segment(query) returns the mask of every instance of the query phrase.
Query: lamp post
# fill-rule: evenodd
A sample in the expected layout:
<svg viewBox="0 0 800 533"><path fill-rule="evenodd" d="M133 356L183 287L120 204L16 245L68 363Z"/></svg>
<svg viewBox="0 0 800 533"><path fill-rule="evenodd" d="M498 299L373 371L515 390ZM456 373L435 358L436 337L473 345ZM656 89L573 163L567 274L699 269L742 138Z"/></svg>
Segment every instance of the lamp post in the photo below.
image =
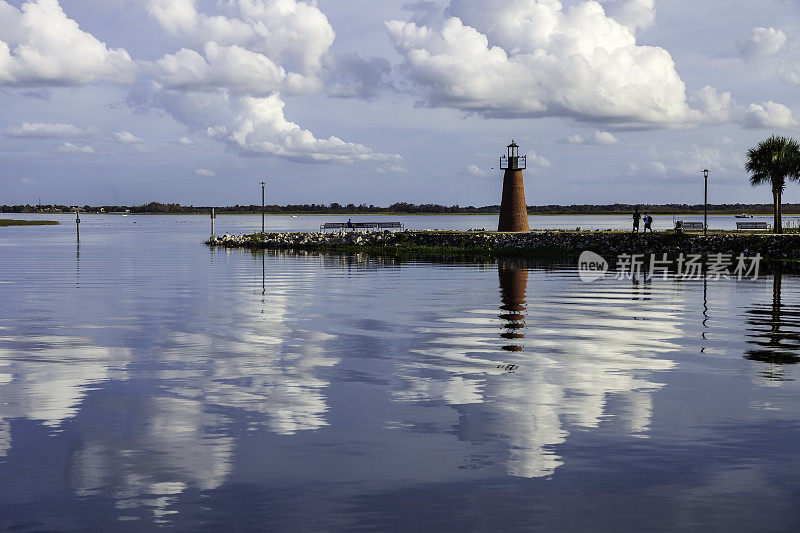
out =
<svg viewBox="0 0 800 533"><path fill-rule="evenodd" d="M263 181L261 182L262 192L262 205L261 209L262 221L261 233L263 234L265 232L264 217L264 209L265 187L265 182Z"/></svg>
<svg viewBox="0 0 800 533"><path fill-rule="evenodd" d="M707 198L708 186L708 176L709 170L704 168L703 172L705 185L704 190L704 236L707 235L707 216L708 202Z"/></svg>

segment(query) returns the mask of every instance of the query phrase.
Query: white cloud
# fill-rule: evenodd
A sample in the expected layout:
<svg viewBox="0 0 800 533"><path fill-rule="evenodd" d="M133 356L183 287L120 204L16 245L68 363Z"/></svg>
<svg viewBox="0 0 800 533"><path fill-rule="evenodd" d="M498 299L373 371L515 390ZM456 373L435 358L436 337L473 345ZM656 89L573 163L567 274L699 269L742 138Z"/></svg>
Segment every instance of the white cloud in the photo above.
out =
<svg viewBox="0 0 800 533"><path fill-rule="evenodd" d="M776 74L781 78L796 85L800 85L800 54L796 53L790 54L784 54L779 61L776 70Z"/></svg>
<svg viewBox="0 0 800 533"><path fill-rule="evenodd" d="M35 123L23 122L21 125L12 127L6 130L6 134L10 136L24 138L68 138L82 136L86 134L84 130L74 125L62 123Z"/></svg>
<svg viewBox="0 0 800 533"><path fill-rule="evenodd" d="M195 142L187 137L183 135L178 141L179 144L183 146L194 146Z"/></svg>
<svg viewBox="0 0 800 533"><path fill-rule="evenodd" d="M702 89L694 92L690 98L691 102L696 105L708 122L724 122L730 117L732 108L734 104L732 96L730 92L719 92L714 88L707 85Z"/></svg>
<svg viewBox="0 0 800 533"><path fill-rule="evenodd" d="M74 154L89 154L94 153L94 149L88 145L82 145L84 146L77 145L67 142L66 141L63 145L57 148L57 151L61 153Z"/></svg>
<svg viewBox="0 0 800 533"><path fill-rule="evenodd" d="M320 71L323 58L328 52L335 38L335 34L326 16L312 3L299 2L294 0L232 0L220 4L226 15L207 15L198 11L195 0L149 0L147 10L167 31L190 41L196 46L211 41L223 46L236 45L267 56L276 63L286 66L288 70L304 76L314 76Z"/></svg>
<svg viewBox="0 0 800 533"><path fill-rule="evenodd" d="M302 162L327 162L350 163L362 161L384 165L384 171L390 170L391 165L401 165L403 160L399 155L379 153L363 145L345 141L335 136L319 139L313 133L286 119L284 112L285 104L277 94L266 97L246 97L232 95L225 91L209 92L190 92L168 91L157 88L152 93L140 94L136 97L147 107L158 107L168 112L177 120L196 131L203 131L209 137L224 143L243 155L269 155Z"/></svg>
<svg viewBox="0 0 800 533"><path fill-rule="evenodd" d="M713 171L716 176L715 180L719 179L719 175L728 176L736 176L740 175L744 166L744 154L732 146L716 142L716 146L707 146L695 144L684 150L677 150L659 154L654 148L651 154L652 159L648 165L649 170L659 175L677 175L691 177L702 177L701 170L706 169Z"/></svg>
<svg viewBox="0 0 800 533"><path fill-rule="evenodd" d="M212 136L220 137L228 143L247 153L276 155L292 159L321 162L343 162L366 161L399 163L403 160L397 155L376 153L365 146L355 143L346 142L334 136L324 139L317 138L309 131L286 119L283 110L285 103L274 95L265 98L245 97L233 102L238 111L231 122L215 130Z"/></svg>
<svg viewBox="0 0 800 533"><path fill-rule="evenodd" d="M463 174L471 177L482 178L490 176L491 174L490 170L483 169L476 165L472 164L464 168L462 172Z"/></svg>
<svg viewBox="0 0 800 533"><path fill-rule="evenodd" d="M666 164L665 166L662 162L656 161L657 162L653 162L649 165L651 170L657 174L662 176L666 174L668 170Z"/></svg>
<svg viewBox="0 0 800 533"><path fill-rule="evenodd" d="M211 177L215 176L215 172L212 171L207 169L199 168L194 170L194 174L199 175L197 176Z"/></svg>
<svg viewBox="0 0 800 533"><path fill-rule="evenodd" d="M794 118L792 110L782 104L771 101L768 101L761 104L750 104L743 114L742 123L746 128L774 128L787 129L797 126L797 120Z"/></svg>
<svg viewBox="0 0 800 533"><path fill-rule="evenodd" d="M375 168L375 172L379 174L405 174L409 172L407 168L403 165L401 160L397 160L401 163L396 163L391 159L386 162L381 163Z"/></svg>
<svg viewBox="0 0 800 533"><path fill-rule="evenodd" d="M221 46L213 42L207 42L204 47L205 57L192 50L182 49L174 54L166 55L156 62L154 66L156 80L166 87L176 89L203 90L215 90L219 88L225 88L233 92L251 95L268 95L280 89L286 77L285 71L264 55L250 51L238 46Z"/></svg>
<svg viewBox="0 0 800 533"><path fill-rule="evenodd" d="M528 168L532 168L536 167L541 168L548 168L552 167L552 163L545 157L532 152L528 153L526 159Z"/></svg>
<svg viewBox="0 0 800 533"><path fill-rule="evenodd" d="M572 144L583 144L606 145L618 144L618 140L611 132L595 130L592 134L586 135L573 134L564 139L564 142Z"/></svg>
<svg viewBox="0 0 800 533"><path fill-rule="evenodd" d="M143 140L137 137L131 133L127 131L122 131L114 134L115 139L120 143L129 144L134 144L143 142Z"/></svg>
<svg viewBox="0 0 800 533"><path fill-rule="evenodd" d="M4 0L0 0L0 85L80 85L102 80L120 83L131 83L135 80L136 66L125 49L110 49L92 35L81 30L77 22L67 17L57 0L37 0L24 3L19 10Z"/></svg>
<svg viewBox="0 0 800 533"><path fill-rule="evenodd" d="M783 48L787 41L787 37L785 33L772 27L767 28L761 27L755 27L747 38L739 40L736 44L736 48L742 56L749 59L766 57L778 54Z"/></svg>
<svg viewBox="0 0 800 533"><path fill-rule="evenodd" d="M634 32L648 29L654 24L656 12L655 5L655 0L606 0L603 2L608 8L609 15L618 22L624 25Z"/></svg>
<svg viewBox="0 0 800 533"><path fill-rule="evenodd" d="M638 45L630 28L607 16L599 3L589 1L577 3L562 9L561 3L549 0L524 2L511 0L451 0L448 12L452 18L431 26L420 26L413 22L389 21L386 26L395 48L404 57L404 64L428 105L455 108L497 117L563 116L581 120L633 125L664 125L696 122L704 117L688 106L685 87L668 52L662 48Z"/></svg>
<svg viewBox="0 0 800 533"><path fill-rule="evenodd" d="M340 96L373 97L390 67L385 61L364 60L355 55L336 57L329 54L335 35L327 18L314 4L290 0L234 0L217 3L217 14L205 14L194 0L148 0L147 10L165 30L185 43L184 47L149 64L148 69L156 81L133 95L130 102L142 108L160 107L195 131L201 131L246 155L271 155L298 161L351 163L357 161L369 161L379 164L377 171L383 173L406 172L399 155L380 154L361 144L344 141L337 137L320 138L285 118L283 94L322 93L324 80L330 80L329 94Z"/></svg>

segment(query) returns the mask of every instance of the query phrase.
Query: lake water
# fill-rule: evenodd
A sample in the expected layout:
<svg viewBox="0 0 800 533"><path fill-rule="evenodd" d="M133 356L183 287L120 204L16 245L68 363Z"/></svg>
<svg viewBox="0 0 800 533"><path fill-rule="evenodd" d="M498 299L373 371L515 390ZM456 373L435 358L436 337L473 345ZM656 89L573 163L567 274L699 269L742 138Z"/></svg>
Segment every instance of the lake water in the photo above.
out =
<svg viewBox="0 0 800 533"><path fill-rule="evenodd" d="M660 531L794 531L800 517L800 366L800 278L778 274L753 280L580 280L575 267L514 262L449 264L395 261L370 257L212 250L202 244L210 229L207 217L92 216L83 217L79 247L70 216L61 227L0 227L0 531L253 531ZM407 226L449 228L492 227L497 217L406 217ZM267 217L268 230L310 229L332 217ZM260 229L260 217L218 217L217 234ZM612 217L543 217L586 228L609 223Z"/></svg>

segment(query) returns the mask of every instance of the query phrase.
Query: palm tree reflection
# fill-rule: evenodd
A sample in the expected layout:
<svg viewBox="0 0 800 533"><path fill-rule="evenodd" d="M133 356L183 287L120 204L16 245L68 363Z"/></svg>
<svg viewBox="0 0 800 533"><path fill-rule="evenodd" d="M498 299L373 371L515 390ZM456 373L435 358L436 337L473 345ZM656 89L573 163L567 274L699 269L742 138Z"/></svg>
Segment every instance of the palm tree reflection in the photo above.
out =
<svg viewBox="0 0 800 533"><path fill-rule="evenodd" d="M761 306L747 311L748 317L748 343L754 346L743 356L748 360L764 362L775 366L761 374L768 379L778 381L789 379L784 375L783 365L800 363L800 307L793 305L784 305L781 298L782 276L781 272L775 272L773 276L773 297L771 306Z"/></svg>

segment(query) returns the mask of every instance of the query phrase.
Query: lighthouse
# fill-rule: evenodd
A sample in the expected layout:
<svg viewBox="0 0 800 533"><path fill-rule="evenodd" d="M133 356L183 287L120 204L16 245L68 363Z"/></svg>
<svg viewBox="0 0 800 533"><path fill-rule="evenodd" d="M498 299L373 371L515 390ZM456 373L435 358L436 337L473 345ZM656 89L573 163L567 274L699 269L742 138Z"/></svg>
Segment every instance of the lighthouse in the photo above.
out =
<svg viewBox="0 0 800 533"><path fill-rule="evenodd" d="M498 228L499 232L528 232L530 229L528 221L523 179L523 171L526 167L526 155L519 156L518 151L519 146L512 140L511 144L507 146L507 155L503 155L500 159L500 168L504 170L504 176Z"/></svg>

